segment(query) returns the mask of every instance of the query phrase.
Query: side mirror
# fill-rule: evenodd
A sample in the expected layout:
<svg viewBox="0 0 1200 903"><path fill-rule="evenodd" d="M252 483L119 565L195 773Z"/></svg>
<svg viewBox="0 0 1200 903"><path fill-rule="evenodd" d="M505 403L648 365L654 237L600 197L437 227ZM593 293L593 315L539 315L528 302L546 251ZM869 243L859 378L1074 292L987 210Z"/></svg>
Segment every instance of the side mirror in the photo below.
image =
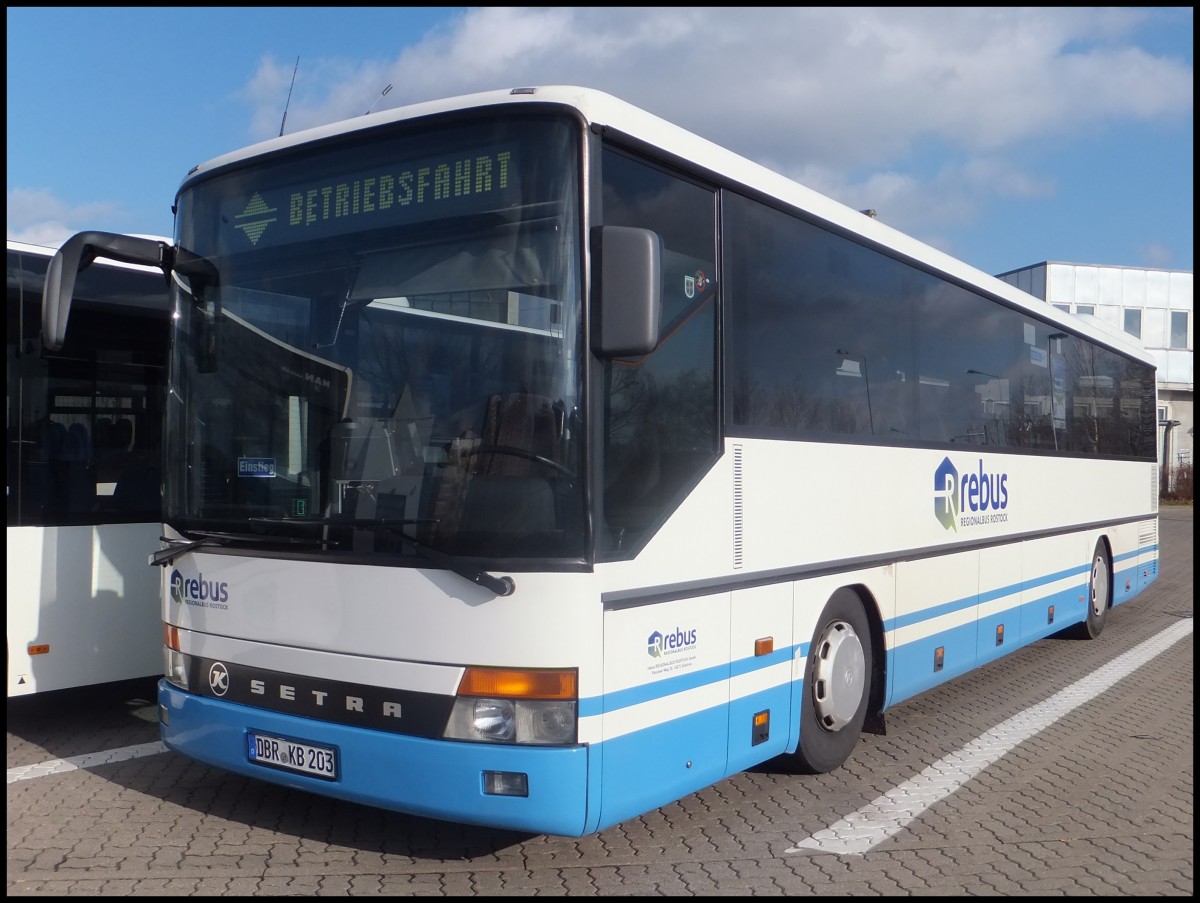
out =
<svg viewBox="0 0 1200 903"><path fill-rule="evenodd" d="M592 229L593 286L591 346L594 353L601 358L631 357L648 354L659 344L663 290L662 239L656 232L642 228L611 226L599 226Z"/></svg>
<svg viewBox="0 0 1200 903"><path fill-rule="evenodd" d="M42 326L43 345L50 351L61 351L64 341L76 277L79 272L88 266L99 256L128 263L160 267L166 274L170 265L170 245L158 240L105 232L89 231L78 233L67 240L55 254L48 267L43 295Z"/></svg>

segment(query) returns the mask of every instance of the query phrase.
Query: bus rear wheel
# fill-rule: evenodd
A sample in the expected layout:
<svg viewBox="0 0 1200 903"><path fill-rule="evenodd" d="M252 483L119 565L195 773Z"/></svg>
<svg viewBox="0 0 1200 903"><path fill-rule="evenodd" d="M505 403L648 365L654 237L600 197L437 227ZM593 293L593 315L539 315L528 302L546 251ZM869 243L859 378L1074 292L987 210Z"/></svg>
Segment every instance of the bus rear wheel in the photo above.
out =
<svg viewBox="0 0 1200 903"><path fill-rule="evenodd" d="M874 657L869 623L861 601L852 590L842 588L832 595L821 614L806 660L800 718L799 742L795 757L799 770L812 774L827 773L841 766L849 757L861 734L869 701Z"/></svg>
<svg viewBox="0 0 1200 903"><path fill-rule="evenodd" d="M1111 605L1112 585L1112 577L1105 544L1102 539L1097 541L1093 555L1088 590L1088 611L1086 620L1075 627L1074 636L1084 639L1094 639L1100 635L1105 625L1108 611Z"/></svg>

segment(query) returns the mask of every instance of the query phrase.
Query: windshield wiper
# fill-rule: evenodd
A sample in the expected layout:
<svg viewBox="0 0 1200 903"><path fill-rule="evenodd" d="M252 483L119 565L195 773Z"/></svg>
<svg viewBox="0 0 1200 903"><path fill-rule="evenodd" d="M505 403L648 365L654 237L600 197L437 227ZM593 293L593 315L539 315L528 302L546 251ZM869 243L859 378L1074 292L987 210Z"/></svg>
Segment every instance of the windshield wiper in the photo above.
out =
<svg viewBox="0 0 1200 903"><path fill-rule="evenodd" d="M150 555L147 563L152 566L165 566L170 564L178 557L198 547L213 545L226 545L226 539L215 535L207 535L194 539L177 539L164 536L160 536L160 541L173 544L167 548L158 550Z"/></svg>
<svg viewBox="0 0 1200 903"><path fill-rule="evenodd" d="M491 591L499 596L510 596L515 589L515 583L511 577L507 576L496 577L484 570L473 566L467 562L433 548L417 540L397 526L387 527L390 532L406 541L423 557L434 564L449 570L470 581Z"/></svg>
<svg viewBox="0 0 1200 903"><path fill-rule="evenodd" d="M333 544L323 540L315 540L304 538L283 537L193 530L187 532L195 535L196 539L187 537L180 539L160 536L160 541L173 544L168 548L159 550L149 555L148 564L152 566L165 566L170 564L178 557L199 547L208 546L224 546L232 544L277 545L301 545L308 546Z"/></svg>
<svg viewBox="0 0 1200 903"><path fill-rule="evenodd" d="M408 519L302 518L251 518L252 522L261 523L330 526L345 526L370 529L383 529L409 543L418 555L437 567L451 571L474 584L485 588L500 596L512 595L516 584L510 576L497 577L482 569L475 566L464 560L440 551L412 537L402 527L429 522L421 519Z"/></svg>

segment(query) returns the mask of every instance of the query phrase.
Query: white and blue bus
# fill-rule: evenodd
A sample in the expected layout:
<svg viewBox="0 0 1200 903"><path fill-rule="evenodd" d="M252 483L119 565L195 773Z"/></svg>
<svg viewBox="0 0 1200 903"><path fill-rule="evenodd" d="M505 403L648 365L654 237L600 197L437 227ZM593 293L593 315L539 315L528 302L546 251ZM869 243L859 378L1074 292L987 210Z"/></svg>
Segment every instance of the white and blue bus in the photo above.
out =
<svg viewBox="0 0 1200 903"><path fill-rule="evenodd" d="M169 337L167 284L161 270L102 260L82 272L77 283L68 338L55 353L42 349L42 291L54 249L9 240L7 250L7 662L9 698L161 674L162 629L159 612L159 573L147 564L147 546L158 547L162 519L159 480L162 414Z"/></svg>
<svg viewBox="0 0 1200 903"><path fill-rule="evenodd" d="M1155 580L1158 554L1154 362L1142 352L942 253L609 95L571 86L508 90L410 106L271 140L195 167L179 188L172 244L81 233L66 244L46 291L61 306L81 256L112 249L171 272L174 313L166 414L162 575L165 677L158 686L162 737L169 749L241 775L420 816L569 836L599 831L779 755L814 774L839 767L891 706L1052 633L1099 634L1109 612Z"/></svg>

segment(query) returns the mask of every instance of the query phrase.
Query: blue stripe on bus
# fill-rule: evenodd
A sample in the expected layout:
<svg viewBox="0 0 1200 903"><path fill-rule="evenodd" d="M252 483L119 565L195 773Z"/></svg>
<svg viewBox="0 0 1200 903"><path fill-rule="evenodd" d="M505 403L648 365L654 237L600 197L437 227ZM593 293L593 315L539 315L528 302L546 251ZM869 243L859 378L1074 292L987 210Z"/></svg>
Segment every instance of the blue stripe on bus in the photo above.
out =
<svg viewBox="0 0 1200 903"><path fill-rule="evenodd" d="M750 656L727 663L682 674L654 682L604 694L600 696L582 697L578 703L580 717L594 716L618 711L633 706L674 695L716 683L723 683L731 678L753 673L791 660L797 653L796 647L785 647L765 656ZM800 655L807 655L808 642L800 646Z"/></svg>
<svg viewBox="0 0 1200 903"><path fill-rule="evenodd" d="M802 693L795 691L803 684L788 677L748 696L720 703L593 745L594 761L603 763L604 776L591 775L592 786L602 792L600 811L589 816L589 830L597 830L667 803L770 758L795 751ZM893 676L919 674L923 677L908 685L904 698L970 671L984 661L1058 631L1071 622L1062 618L1046 623L1047 606L1053 605L1065 613L1074 605L1086 605L1087 579L1041 597L892 650L889 669ZM735 661L580 702L581 714L604 714L770 668L808 654L809 642L776 650L769 656L748 656ZM1074 577L1087 578L1090 563L981 593L978 600L961 600L926 610L911 622L918 623L972 604L1013 596ZM1013 621L1011 639L998 648L989 643L995 622ZM938 645L963 653L950 655L941 671L933 672L931 651ZM770 729L762 741L753 729L755 714L770 712ZM1119 582L1138 570L1133 568L1114 573L1114 605L1121 595ZM1086 607L1073 618L1085 617Z"/></svg>
<svg viewBox="0 0 1200 903"><path fill-rule="evenodd" d="M1086 617L1087 580L1022 603L1019 596L1065 579L1090 575L1090 562L941 604L885 622L884 631L916 625L1007 596L1015 597L1013 606L982 618L896 647L891 654L890 672L902 675L910 670L929 677L918 681L889 705L964 673L980 663L1057 632ZM579 700L580 717L601 715L723 681L775 665L796 655L807 656L809 642L776 651L770 656L744 658L662 680ZM1157 546L1150 546L1114 557L1114 563L1134 559L1134 567L1118 570L1113 573L1113 605L1121 604L1134 596L1155 577L1139 583L1136 559L1150 551L1157 552ZM948 655L940 671L932 671L932 651L939 646L952 650L969 649L971 654ZM997 623L1006 623L1009 638L1002 644L988 643L983 633L992 634ZM1058 613L1053 621L1047 621L1047 608L1053 605ZM902 678L900 686L910 686Z"/></svg>
<svg viewBox="0 0 1200 903"><path fill-rule="evenodd" d="M1090 564L1069 568L1036 578L1022 581L931 607L909 614L899 616L891 622L884 625L885 630L904 628L973 607L996 599L1037 589L1042 586L1072 577L1090 573Z"/></svg>
<svg viewBox="0 0 1200 903"><path fill-rule="evenodd" d="M716 666L695 670L653 682L605 694L598 701L595 697L580 700L580 714L604 714L660 698L674 695L711 684L728 680L730 673L730 663L722 663Z"/></svg>
<svg viewBox="0 0 1200 903"><path fill-rule="evenodd" d="M1114 564L1131 559L1137 559L1140 555L1150 551L1157 552L1157 546L1153 546L1145 549L1136 550L1114 556Z"/></svg>

